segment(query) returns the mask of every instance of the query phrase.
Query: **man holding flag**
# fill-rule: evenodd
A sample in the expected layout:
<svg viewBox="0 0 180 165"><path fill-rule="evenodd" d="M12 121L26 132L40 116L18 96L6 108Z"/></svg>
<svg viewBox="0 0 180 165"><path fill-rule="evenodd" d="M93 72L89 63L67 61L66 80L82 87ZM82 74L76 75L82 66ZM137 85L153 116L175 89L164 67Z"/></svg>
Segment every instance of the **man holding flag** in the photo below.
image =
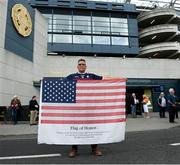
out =
<svg viewBox="0 0 180 165"><path fill-rule="evenodd" d="M69 153L69 157L74 157L77 155L78 145L91 145L93 154L100 157L102 153L96 144L103 144L120 142L125 139L125 129L126 121L125 108L126 86L126 79L122 78L104 79L100 76L90 73L85 72L87 67L85 59L80 59L78 62L78 72L70 75L63 79L56 77L47 77L43 78L41 86L39 123L38 136L38 143L41 144L72 145L72 148Z"/></svg>
<svg viewBox="0 0 180 165"><path fill-rule="evenodd" d="M78 80L82 79L95 80L102 80L102 78L104 77L100 76L90 73L86 73L86 69L87 67L85 59L80 59L78 60L78 64L77 66L78 72L73 74L71 74L65 78L69 79L67 80ZM102 154L102 152L98 149L98 145L97 144L93 144L91 145L92 151L92 153L96 156L101 156ZM75 157L77 154L78 146L76 145L72 145L72 148L69 153L69 157Z"/></svg>

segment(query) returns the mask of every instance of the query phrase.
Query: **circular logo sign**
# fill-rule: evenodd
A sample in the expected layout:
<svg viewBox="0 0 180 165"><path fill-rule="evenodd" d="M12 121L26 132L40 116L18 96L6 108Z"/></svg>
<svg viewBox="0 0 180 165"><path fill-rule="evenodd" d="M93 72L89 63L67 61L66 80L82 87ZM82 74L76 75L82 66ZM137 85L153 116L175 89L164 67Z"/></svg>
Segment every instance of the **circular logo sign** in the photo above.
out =
<svg viewBox="0 0 180 165"><path fill-rule="evenodd" d="M17 4L12 7L12 11L11 16L15 27L19 34L20 34L25 37L30 35L32 31L32 23L30 15L26 8L26 7L21 4Z"/></svg>

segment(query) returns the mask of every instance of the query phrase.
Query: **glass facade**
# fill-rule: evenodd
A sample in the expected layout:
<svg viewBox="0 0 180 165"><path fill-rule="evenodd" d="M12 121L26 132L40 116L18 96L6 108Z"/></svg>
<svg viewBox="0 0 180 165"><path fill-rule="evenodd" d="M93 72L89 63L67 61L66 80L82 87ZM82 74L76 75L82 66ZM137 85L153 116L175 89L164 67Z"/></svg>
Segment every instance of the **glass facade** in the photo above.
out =
<svg viewBox="0 0 180 165"><path fill-rule="evenodd" d="M54 13L53 18L52 22L53 22L52 28L53 27L52 31L55 32L59 33L66 32L72 32L72 17L69 15L59 15L55 14Z"/></svg>
<svg viewBox="0 0 180 165"><path fill-rule="evenodd" d="M110 14L103 16L96 15L96 13L89 13L89 15L79 15L71 13L67 14L62 14L56 13L54 14L43 14L48 20L48 38L49 36L48 42L53 44L54 43L59 43L80 44L101 45L122 45L127 46L129 45L128 32L128 22L127 18L123 18L113 17Z"/></svg>
<svg viewBox="0 0 180 165"><path fill-rule="evenodd" d="M93 15L92 20L93 34L102 34L100 35L106 34L110 34L110 19L106 17L94 17Z"/></svg>
<svg viewBox="0 0 180 165"><path fill-rule="evenodd" d="M78 32L80 33L84 33L91 34L91 17L89 16L80 16L74 15L73 18L73 32L78 33Z"/></svg>

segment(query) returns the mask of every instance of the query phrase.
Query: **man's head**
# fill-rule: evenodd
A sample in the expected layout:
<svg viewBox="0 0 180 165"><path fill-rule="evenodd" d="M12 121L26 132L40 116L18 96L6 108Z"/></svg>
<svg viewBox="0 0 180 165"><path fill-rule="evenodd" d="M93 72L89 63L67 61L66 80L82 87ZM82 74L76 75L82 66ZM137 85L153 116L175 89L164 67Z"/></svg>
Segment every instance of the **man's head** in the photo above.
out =
<svg viewBox="0 0 180 165"><path fill-rule="evenodd" d="M175 90L172 88L170 88L169 91L170 94L175 94Z"/></svg>
<svg viewBox="0 0 180 165"><path fill-rule="evenodd" d="M87 68L85 59L80 59L78 60L78 64L77 68L80 73L85 73L86 69Z"/></svg>
<svg viewBox="0 0 180 165"><path fill-rule="evenodd" d="M165 93L164 95L164 92L161 92L160 95L162 97L164 97Z"/></svg>
<svg viewBox="0 0 180 165"><path fill-rule="evenodd" d="M14 94L13 99L18 99L17 95L15 95Z"/></svg>
<svg viewBox="0 0 180 165"><path fill-rule="evenodd" d="M36 96L34 96L33 95L32 100L36 100Z"/></svg>
<svg viewBox="0 0 180 165"><path fill-rule="evenodd" d="M136 97L135 93L132 93L132 96L135 97Z"/></svg>
<svg viewBox="0 0 180 165"><path fill-rule="evenodd" d="M144 94L143 93L143 98L147 98L148 97Z"/></svg>

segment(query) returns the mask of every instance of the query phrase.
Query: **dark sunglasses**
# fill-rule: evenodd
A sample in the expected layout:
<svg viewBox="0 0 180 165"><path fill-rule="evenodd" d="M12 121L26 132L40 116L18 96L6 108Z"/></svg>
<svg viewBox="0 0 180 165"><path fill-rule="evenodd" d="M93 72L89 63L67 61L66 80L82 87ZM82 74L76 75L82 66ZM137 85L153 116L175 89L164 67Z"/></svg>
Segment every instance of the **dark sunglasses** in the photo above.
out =
<svg viewBox="0 0 180 165"><path fill-rule="evenodd" d="M80 67L81 65L84 66L87 64L78 64Z"/></svg>

